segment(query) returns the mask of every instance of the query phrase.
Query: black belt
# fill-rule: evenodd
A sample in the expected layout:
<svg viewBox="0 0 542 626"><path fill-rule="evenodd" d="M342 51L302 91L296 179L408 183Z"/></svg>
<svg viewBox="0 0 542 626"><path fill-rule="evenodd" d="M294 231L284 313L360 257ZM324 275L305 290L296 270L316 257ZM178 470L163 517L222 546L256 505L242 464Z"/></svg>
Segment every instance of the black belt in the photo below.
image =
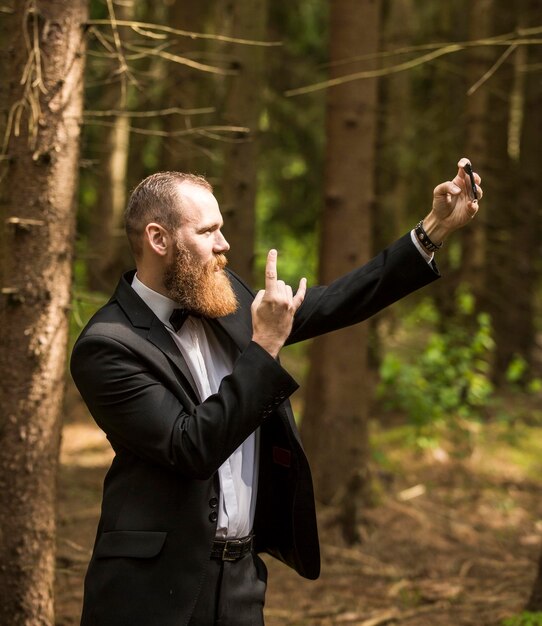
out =
<svg viewBox="0 0 542 626"><path fill-rule="evenodd" d="M211 554L211 558L226 561L235 561L240 559L247 554L252 551L253 545L254 535L250 535L246 537L235 539L215 539L212 546Z"/></svg>

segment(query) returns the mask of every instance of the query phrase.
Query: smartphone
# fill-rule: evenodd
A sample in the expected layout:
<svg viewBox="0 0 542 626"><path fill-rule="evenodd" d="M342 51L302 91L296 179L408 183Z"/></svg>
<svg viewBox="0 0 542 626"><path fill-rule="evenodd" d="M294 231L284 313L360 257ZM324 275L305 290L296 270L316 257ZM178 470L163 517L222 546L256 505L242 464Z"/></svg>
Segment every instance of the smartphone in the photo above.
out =
<svg viewBox="0 0 542 626"><path fill-rule="evenodd" d="M464 167L464 171L466 172L469 177L470 181L472 195L471 199L473 200L477 200L478 199L477 194L476 185L473 173L472 166L469 162ZM470 192L469 195L471 195Z"/></svg>

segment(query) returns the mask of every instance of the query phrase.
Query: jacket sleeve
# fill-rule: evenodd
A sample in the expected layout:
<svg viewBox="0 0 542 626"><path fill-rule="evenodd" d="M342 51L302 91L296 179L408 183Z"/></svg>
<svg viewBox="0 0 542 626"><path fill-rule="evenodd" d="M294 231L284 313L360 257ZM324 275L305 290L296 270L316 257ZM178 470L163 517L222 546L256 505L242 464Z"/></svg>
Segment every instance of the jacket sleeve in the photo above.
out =
<svg viewBox="0 0 542 626"><path fill-rule="evenodd" d="M434 262L428 263L416 248L409 232L364 265L337 279L328 286L317 286L309 289L303 302L296 315L293 328L287 343L291 344L348 326L355 324L368 318L412 292L441 277Z"/></svg>
<svg viewBox="0 0 542 626"><path fill-rule="evenodd" d="M257 344L251 342L235 363L232 373L224 378L217 393L198 405L194 405L182 397L181 391L165 385L163 380L152 367L152 362L112 337L87 334L76 343L71 360L71 373L80 392L95 420L106 433L116 451L126 449L134 454L178 471L187 476L200 479L209 478L231 454L262 422L272 411L297 389L297 384L279 364Z"/></svg>

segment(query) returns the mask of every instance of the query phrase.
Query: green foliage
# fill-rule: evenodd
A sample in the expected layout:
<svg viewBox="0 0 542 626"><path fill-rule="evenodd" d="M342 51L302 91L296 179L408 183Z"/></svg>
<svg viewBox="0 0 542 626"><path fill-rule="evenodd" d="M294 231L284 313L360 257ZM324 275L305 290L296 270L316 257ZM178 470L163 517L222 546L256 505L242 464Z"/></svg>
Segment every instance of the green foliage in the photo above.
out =
<svg viewBox="0 0 542 626"><path fill-rule="evenodd" d="M513 617L504 619L502 622L502 626L542 626L542 612L533 612L525 611L518 615Z"/></svg>
<svg viewBox="0 0 542 626"><path fill-rule="evenodd" d="M524 377L528 368L526 360L517 354L516 356L509 364L506 373L506 380L510 383L519 383Z"/></svg>
<svg viewBox="0 0 542 626"><path fill-rule="evenodd" d="M267 250L272 247L279 249L279 269L282 278L294 286L301 276L307 276L310 285L315 283L318 243L318 223L322 202L323 161L325 117L325 99L321 93L300 98L285 98L283 93L290 88L323 80L327 74L323 66L327 60L327 4L318 0L303 0L295 3L270 3L269 30L277 35L283 45L267 55L268 83L265 99L265 106L260 123L259 189L256 210L257 227L256 260L256 276L262 276Z"/></svg>
<svg viewBox="0 0 542 626"><path fill-rule="evenodd" d="M439 314L430 300L424 299L407 322L417 341L421 344L420 330L429 327L430 331L423 345L406 356L394 351L385 355L380 370L381 379L378 392L388 407L405 412L418 433L417 444L423 447L431 444L440 428L455 429L466 435L470 429L468 421L477 419L489 402L493 389L490 379L490 358L494 347L489 316L484 313L475 313L473 297L467 292L459 291L456 297L456 314L444 331L437 331Z"/></svg>
<svg viewBox="0 0 542 626"><path fill-rule="evenodd" d="M86 279L86 263L79 257L74 264L74 284L71 313L69 323L69 347L68 354L71 354L73 346L79 334L91 317L107 300L109 296L96 292L91 292L85 289Z"/></svg>

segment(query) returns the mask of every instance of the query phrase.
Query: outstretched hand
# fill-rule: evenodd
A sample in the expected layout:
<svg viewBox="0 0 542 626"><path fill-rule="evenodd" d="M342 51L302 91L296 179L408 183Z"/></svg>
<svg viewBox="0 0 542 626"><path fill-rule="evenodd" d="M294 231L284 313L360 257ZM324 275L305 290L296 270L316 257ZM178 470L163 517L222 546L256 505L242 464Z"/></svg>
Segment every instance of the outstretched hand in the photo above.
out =
<svg viewBox="0 0 542 626"><path fill-rule="evenodd" d="M265 289L258 292L251 307L253 328L253 340L261 346L275 358L291 332L294 316L304 299L306 291L306 278L301 278L297 292L294 296L292 288L283 281L278 279L277 270L277 250L270 250L267 257L265 276Z"/></svg>
<svg viewBox="0 0 542 626"><path fill-rule="evenodd" d="M432 211L424 220L424 227L433 242L443 241L450 233L460 228L472 220L478 211L479 207L478 201L472 197L470 178L463 168L470 161L463 157L458 163L458 171L454 179L440 184L434 189ZM482 198L483 192L480 186L481 180L480 176L474 171L477 194L478 199Z"/></svg>

